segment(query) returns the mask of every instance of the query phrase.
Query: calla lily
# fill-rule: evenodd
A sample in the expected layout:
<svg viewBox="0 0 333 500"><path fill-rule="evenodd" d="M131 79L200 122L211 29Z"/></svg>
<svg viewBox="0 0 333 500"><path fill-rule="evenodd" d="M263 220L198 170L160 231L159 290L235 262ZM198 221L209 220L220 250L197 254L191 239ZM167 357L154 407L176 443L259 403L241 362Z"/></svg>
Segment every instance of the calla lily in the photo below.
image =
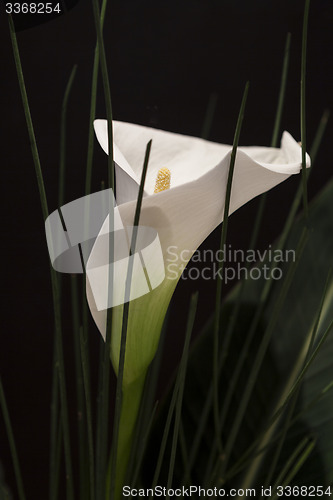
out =
<svg viewBox="0 0 333 500"><path fill-rule="evenodd" d="M213 230L222 222L229 165L232 147L196 138L154 129L134 124L114 121L114 157L116 173L116 194L119 213L124 226L132 226L145 151L145 145L152 138L152 145L140 218L140 225L155 228L159 235L165 263L168 259L168 248L173 247L172 277L166 265L164 281L147 295L131 301L128 327L124 379L124 385L130 384L145 373L155 353L164 317L173 292L184 267L184 254L189 258ZM288 132L283 132L281 148L257 147L238 147L234 171L229 215L250 200L272 188L301 170L301 148ZM111 358L117 373L120 341L122 306L114 307ZM107 311L98 311L88 279L87 296L90 310L101 334L105 337ZM94 124L97 138L104 151L108 154L107 120L96 120ZM164 168L169 170L170 188L156 193L156 181L159 171ZM310 167L310 157L306 155L306 166ZM91 258L95 255L93 247Z"/></svg>
<svg viewBox="0 0 333 500"><path fill-rule="evenodd" d="M156 351L164 318L174 290L184 268L184 254L188 259L212 231L222 222L232 146L210 142L200 139L122 122L114 122L114 156L116 175L116 187L117 209L124 226L133 226L136 201L144 158L146 145L152 138L152 146L146 180L139 225L154 228L158 233L165 264L168 263L168 249L172 246L172 274L166 265L164 278L161 283L148 293L130 301L129 308L125 361L123 379L123 398L117 462L117 496L124 476L133 432L146 373ZM301 148L288 132L283 132L281 148L255 147L238 148L234 170L229 215L253 198L267 191L301 170ZM105 339L107 310L98 310L92 290L101 286L97 278L87 273L87 298L92 315L101 333ZM111 346L111 358L116 374L118 367L122 324L123 306L119 305L113 308ZM91 252L89 262L107 261L109 253L107 245L99 247L99 240L108 230L108 220L106 220ZM107 121L97 119L94 124L97 137L104 151L108 153ZM306 166L310 167L310 158L306 155ZM108 290L106 285L101 293L107 296Z"/></svg>

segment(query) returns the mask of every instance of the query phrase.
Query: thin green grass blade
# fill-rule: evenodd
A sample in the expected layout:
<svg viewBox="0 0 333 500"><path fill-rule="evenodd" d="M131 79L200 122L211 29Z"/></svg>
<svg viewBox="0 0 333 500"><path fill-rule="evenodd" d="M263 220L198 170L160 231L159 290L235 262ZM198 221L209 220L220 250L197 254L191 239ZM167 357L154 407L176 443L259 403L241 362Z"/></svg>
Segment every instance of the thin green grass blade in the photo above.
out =
<svg viewBox="0 0 333 500"><path fill-rule="evenodd" d="M98 386L97 409L96 448L96 497L99 499L103 498L105 487L105 478L107 454L106 448L107 438L105 435L105 429L108 419L108 369L103 367L105 363L109 364L104 348L99 355L99 369ZM95 49L92 76L91 90L90 111L88 133L87 161L86 168L85 191L87 197L91 192L91 187L93 163L94 141L94 130L93 123L96 116L97 85L98 81L99 59L99 47L97 41ZM82 295L83 335L88 339L88 309L85 290L86 290L86 276L85 274ZM103 0L100 20L102 30L103 28L107 0ZM89 364L89 353L85 352L86 364ZM103 399L103 388L105 384L107 395ZM86 218L88 218L89 211L87 206ZM101 339L101 348L105 346ZM103 377L103 368L105 375L105 380ZM105 190L105 185L100 188Z"/></svg>
<svg viewBox="0 0 333 500"><path fill-rule="evenodd" d="M315 439L307 437L303 440L295 450L288 460L276 481L272 489L273 493L276 491L278 486L284 487L290 484L290 483L302 466L314 448L315 446ZM271 497L275 499L279 497L279 495L277 492Z"/></svg>
<svg viewBox="0 0 333 500"><path fill-rule="evenodd" d="M23 104L24 111L31 148L34 164L42 211L43 218L44 222L48 216L48 208L46 195L40 161L33 126L30 110L24 79L16 35L12 17L8 15L10 33L16 69L18 78L19 86Z"/></svg>
<svg viewBox="0 0 333 500"><path fill-rule="evenodd" d="M59 486L60 479L61 461L61 456L63 448L63 436L61 420L58 416L58 424L56 436L54 463L54 470L52 470L53 479L53 483L50 482L50 495L50 499L54 500L58 500ZM54 486L54 490L51 490L51 486Z"/></svg>
<svg viewBox="0 0 333 500"><path fill-rule="evenodd" d="M61 412L63 428L65 457L66 477L67 496L69 500L74 499L74 493L69 429L68 412L66 389L64 362L62 340L60 303L59 298L59 290L56 273L50 265L54 315L55 321L57 362L59 381L61 408ZM48 216L48 209L46 195L43 178L35 136L31 116L24 80L22 68L14 25L11 16L9 16L9 25L12 44L14 57L22 100L27 126L31 147L41 204L43 218L45 221Z"/></svg>
<svg viewBox="0 0 333 500"><path fill-rule="evenodd" d="M54 341L54 357L53 364L51 408L50 443L50 480L49 484L50 488L49 493L50 500L54 500L57 498L60 462L60 456L58 443L59 427L59 391L58 376L56 366L56 344ZM58 206L61 207L64 202L65 180L65 164L66 142L66 125L67 105L72 85L75 77L77 66L75 65L72 70L69 80L67 84L63 100L62 107L60 133L60 150L59 173ZM58 280L59 300L59 308L61 301L61 277L57 276Z"/></svg>
<svg viewBox="0 0 333 500"><path fill-rule="evenodd" d="M96 499L101 500L105 498L105 490L106 458L103 462L103 451L106 446L105 441L105 436L103 436L104 424L103 420L105 417L105 409L104 411L105 398L103 397L104 381L105 345L101 338L100 344L99 361L99 368L97 396L97 407L96 430L96 450L95 454L96 466L95 474L96 480Z"/></svg>
<svg viewBox="0 0 333 500"><path fill-rule="evenodd" d="M114 164L113 159L113 135L112 112L111 96L105 50L102 28L100 10L98 0L92 0L93 9L97 38L97 42L103 86L108 126L108 135L109 147L108 162L109 188L111 188L115 194ZM104 7L106 10L106 2ZM103 16L102 23L104 20Z"/></svg>
<svg viewBox="0 0 333 500"><path fill-rule="evenodd" d="M76 285L72 278L71 283L72 313L72 320L74 336L75 370L76 368L77 407L78 417L77 424L78 428L79 454L80 482L80 497L84 500L86 497L86 485L81 483L86 476L84 469L85 451L84 428L84 407L83 390L81 370L80 353L78 340L79 326L79 311L78 306ZM74 65L72 70L66 87L61 110L60 139L59 181L58 194L58 205L59 209L64 203L65 191L66 155L66 138L67 110L69 97L78 65ZM61 304L62 291L61 287L62 283L61 275L57 275L59 299L59 304ZM52 464L51 476L59 469L59 463ZM54 450L58 459L60 458L57 446ZM52 491L51 496L55 495ZM52 477L51 483L54 482ZM80 419L79 415L83 416Z"/></svg>
<svg viewBox="0 0 333 500"><path fill-rule="evenodd" d="M61 114L60 140L60 156L59 179L58 203L59 209L64 203L65 181L66 150L66 129L67 109L68 101L69 97L76 73L77 69L77 65L74 65L69 78L66 88L63 100Z"/></svg>
<svg viewBox="0 0 333 500"><path fill-rule="evenodd" d="M100 439L97 440L98 446L97 462L99 474L97 484L98 492L97 499L101 498L105 489L105 482L107 467L108 429L109 413L109 394L110 362L111 331L112 327L112 308L109 308L107 312L105 351L103 361L103 377L102 400L100 408L102 413L101 418ZM92 0L93 11L97 38L97 43L100 66L102 78L108 126L108 148L109 152L108 159L108 184L115 194L114 164L113 159L113 138L112 109L110 88L102 29L99 4L98 0ZM110 237L109 248L110 256L109 263L113 262L113 207L110 207L109 216L109 229ZM113 283L113 266L109 264L109 283ZM86 189L89 189L89 170L87 176ZM93 94L97 89L93 87ZM92 106L94 111L95 104ZM104 8L107 8L105 3Z"/></svg>
<svg viewBox="0 0 333 500"><path fill-rule="evenodd" d="M156 402L153 408L153 410L144 434L138 451L138 455L133 475L130 484L137 485L140 470L143 460L144 455L147 445L149 436L152 426L153 422L156 412L158 404L158 402Z"/></svg>
<svg viewBox="0 0 333 500"><path fill-rule="evenodd" d="M219 385L218 381L219 367L219 336L221 309L222 291L222 279L220 279L225 261L219 261L218 272L219 279L217 281L215 301L214 332L213 359L213 364L214 412L214 416L216 440L220 454L222 451L222 446L220 434L219 419ZM233 175L237 150L245 109L246 102L249 88L249 82L247 82L245 88L239 113L236 127L230 161L225 199L224 212L221 235L220 248L222 250L226 242L230 201Z"/></svg>
<svg viewBox="0 0 333 500"><path fill-rule="evenodd" d="M55 336L54 335L53 350L52 389L51 393L50 420L50 447L49 470L50 479L49 484L49 500L56 500L57 498L59 483L59 478L60 454L57 452L58 448L59 423L60 419L59 400L59 381L56 364L57 363L56 346Z"/></svg>
<svg viewBox="0 0 333 500"><path fill-rule="evenodd" d="M15 442L14 436L9 414L5 396L2 381L0 376L0 406L3 414L4 422L8 438L11 453L13 462L17 488L19 500L26 500L23 484L21 472Z"/></svg>
<svg viewBox="0 0 333 500"><path fill-rule="evenodd" d="M198 300L198 291L192 295L190 305L186 330L185 341L179 371L179 387L177 395L174 429L172 443L167 483L167 487L168 491L172 487L172 483L174 471L177 447L181 417L181 413L187 364L189 347L195 318ZM167 500L171 497L167 494Z"/></svg>
<svg viewBox="0 0 333 500"><path fill-rule="evenodd" d="M85 423L84 412L83 384L82 379L80 354L79 339L79 313L77 289L76 277L72 275L71 284L72 316L75 361L77 400L77 408L78 416L77 423L79 456L80 484L80 497L84 500L86 497L86 489L85 456L85 431L84 427ZM65 192L66 153L66 127L68 102L71 90L77 70L77 64L72 69L66 88L63 100L61 112L60 141L59 181L58 196L58 204L59 208L64 204ZM50 491L51 497L56 498L53 492L58 490L54 484L53 474L58 470L58 464L54 463L57 452L57 448L54 448L54 439L52 442L53 453L56 453L55 457L52 456L51 475L51 482L52 486ZM61 275L58 277L59 302L61 302Z"/></svg>
<svg viewBox="0 0 333 500"><path fill-rule="evenodd" d="M313 437L311 441L303 452L301 456L298 460L294 465L292 469L289 473L285 479L283 483L283 486L289 485L290 483L296 475L306 461L309 456L315 447L316 443L316 441Z"/></svg>
<svg viewBox="0 0 333 500"><path fill-rule="evenodd" d="M283 108L285 100L286 88L288 74L290 53L291 35L289 32L287 35L285 46L283 63L281 79L277 108L274 126L271 142L271 147L277 147L280 131Z"/></svg>
<svg viewBox="0 0 333 500"><path fill-rule="evenodd" d="M179 388L179 377L177 376L172 395L170 403L166 421L162 437L160 448L152 483L152 489L154 489L158 483L159 478L162 466L166 448L168 438L172 420L174 414Z"/></svg>
<svg viewBox="0 0 333 500"><path fill-rule="evenodd" d="M99 358L100 373L98 379L97 421L96 438L96 474L91 469L91 465L94 460L94 454L90 446L90 484L92 484L92 479L94 475L96 479L96 497L101 500L104 496L105 488L105 479L107 456L107 437L105 429L108 424L109 392L109 360L107 354L108 346L106 346ZM90 111L88 133L88 141L86 171L85 188L85 193L87 197L91 192L94 144L94 130L93 123L96 116L96 109L98 73L100 61L99 54L99 45L97 41L95 49L92 76L91 90ZM88 347L88 318L89 316L85 290L86 288L86 276L84 276L82 299L83 330L82 334L85 340L81 345L81 348L85 346L84 356L86 369L90 372L89 365L90 365ZM107 0L103 0L101 9L100 22L100 29L103 30ZM92 429L88 428L88 434L92 434ZM101 346L104 346L101 340ZM89 438L90 443L92 438ZM103 379L103 372L105 375Z"/></svg>
<svg viewBox="0 0 333 500"><path fill-rule="evenodd" d="M276 470L281 453L284 444L286 439L288 430L289 430L292 419L295 409L299 392L298 390L295 395L291 400L285 420L283 424L283 428L280 435L280 439L276 442L276 447L270 466L267 476L265 479L264 488L269 487L272 483L273 478ZM260 461L263 460L264 455L262 453L259 458ZM272 439L268 439L268 447L270 444Z"/></svg>
<svg viewBox="0 0 333 500"><path fill-rule="evenodd" d="M74 347L75 370L76 378L77 417L76 425L77 425L78 441L79 471L80 498L84 499L87 498L87 492L88 486L87 479L89 479L86 468L86 456L87 452L86 437L86 410L84 398L84 392L82 370L82 364L80 346L80 323L79 300L78 284L76 275L71 275L71 294L72 316L72 320Z"/></svg>
<svg viewBox="0 0 333 500"><path fill-rule="evenodd" d="M91 392L90 381L89 358L87 358L88 347L87 345L88 339L85 337L83 328L80 328L80 343L81 351L82 369L84 385L85 399L86 409L87 429L88 445L89 467L90 500L95 500L95 480L94 449L93 434L92 411Z"/></svg>
<svg viewBox="0 0 333 500"><path fill-rule="evenodd" d="M57 364L59 380L59 384L61 408L61 412L63 431L64 443L65 461L66 473L67 495L69 500L74 499L74 492L72 468L71 450L70 441L69 422L65 373L63 349L62 335L61 318L59 299L59 289L57 281L57 277L55 271L51 267L51 278L55 315L56 342Z"/></svg>
<svg viewBox="0 0 333 500"><path fill-rule="evenodd" d="M301 73L301 114L300 112L301 120L301 134L302 156L302 175L303 197L304 215L307 220L308 214L307 184L306 153L306 59L307 45L308 23L309 14L310 0L306 0L305 5L303 25L302 46Z"/></svg>
<svg viewBox="0 0 333 500"><path fill-rule="evenodd" d="M278 485L282 485L284 480L287 475L293 464L297 458L307 446L311 440L307 435L306 437L302 439L288 459L285 464L281 471L277 477L275 482L273 485L273 489L277 487Z"/></svg>
<svg viewBox="0 0 333 500"><path fill-rule="evenodd" d="M154 405L154 400L162 361L164 344L166 336L167 329L169 318L169 313L170 309L169 307L164 320L158 347L157 352L151 366L147 383L147 389L144 400L144 410L151 412ZM143 416L142 428L145 429L147 425L145 423L147 420L144 413Z"/></svg>
<svg viewBox="0 0 333 500"><path fill-rule="evenodd" d="M100 62L99 59L99 46L97 41L95 49L93 67L92 77L91 92L90 111L89 124L88 141L87 158L86 171L85 190L85 194L89 195L91 191L91 186L92 172L93 162L94 140L94 133L93 122L96 116L96 102L97 94L98 72ZM103 30L103 26L104 24L107 0L103 0L102 5L100 19L101 30Z"/></svg>
<svg viewBox="0 0 333 500"><path fill-rule="evenodd" d="M291 37L290 33L288 33L285 45L284 55L281 79L279 95L271 143L271 147L276 147L278 142L278 138L280 130L283 108L285 99L285 95L289 64L290 47ZM253 342L249 335L246 341L248 345L244 345L237 363L236 371L233 375L232 384L228 389L227 395L224 401L221 417L220 427L222 429L227 415L234 388L237 383L239 374L244 363L240 360L244 360L250 343ZM227 333L225 337L228 344L223 346L221 363L223 365L228 352L229 342L232 337L232 333L237 319L246 282L244 279L241 286L228 328ZM251 237L249 248L255 248L261 225L267 197L266 193L261 196L254 227ZM247 269L251 264L247 262Z"/></svg>
<svg viewBox="0 0 333 500"><path fill-rule="evenodd" d="M210 387L208 393L199 421L194 439L192 446L190 450L189 456L184 469L185 470L184 475L182 482L184 486L191 483L190 477L192 468L198 453L205 429L212 405L213 399L213 389L214 388ZM216 446L213 451L215 451Z"/></svg>
<svg viewBox="0 0 333 500"><path fill-rule="evenodd" d="M117 478L117 462L118 442L120 423L122 399L123 381L123 377L125 357L127 333L128 318L130 303L130 294L133 265L133 259L130 259L129 262L125 287L125 298L123 312L120 350L119 357L119 362L116 391L115 408L113 435L112 443L111 460L110 485L110 490L111 500L113 500L115 495ZM147 145L145 155L137 201L134 219L130 250L130 257L135 250L137 237L137 230L139 225L141 208L145 182L147 172L152 141L150 140Z"/></svg>

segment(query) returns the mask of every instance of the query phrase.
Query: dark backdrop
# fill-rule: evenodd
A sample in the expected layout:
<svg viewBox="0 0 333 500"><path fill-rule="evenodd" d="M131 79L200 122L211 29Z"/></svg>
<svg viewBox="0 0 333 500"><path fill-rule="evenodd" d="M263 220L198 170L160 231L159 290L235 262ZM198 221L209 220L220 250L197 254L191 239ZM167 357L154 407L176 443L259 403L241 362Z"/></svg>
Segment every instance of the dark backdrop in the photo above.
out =
<svg viewBox="0 0 333 500"><path fill-rule="evenodd" d="M240 144L269 145L274 122L286 34L292 32L290 68L282 126L299 140L300 65L303 0L154 0L109 0L105 25L105 42L110 78L114 118L196 136L200 135L210 94L215 93L219 96L209 139L231 144L245 82L250 79L250 91ZM47 492L49 416L53 333L53 319L47 250L34 170L3 5L0 5L1 68L0 91L1 127L1 182L2 260L0 370L6 392L29 499L45 498ZM18 38L26 84L44 176L50 212L57 207L60 114L63 95L73 65L77 63L78 68L68 107L67 163L65 202L69 202L83 195L88 130L91 75L95 44L95 34L91 1L81 0L64 15L30 28L28 20L17 20ZM332 107L333 6L331 0L313 0L310 13L308 56L307 97L308 142L312 140L324 109ZM215 282L182 282L177 289L169 325L166 354L163 365L161 388L166 383L178 358L191 290L199 288L201 293L196 334L213 310ZM270 194L258 245L261 249L273 242L281 229L300 177L285 182ZM257 205L255 200L233 215L229 225L228 242L238 248L247 247ZM331 156L332 127L329 123L309 188L310 198L330 179L332 167ZM65 304L63 314L65 325L64 340L71 399L70 414L75 419L75 403L72 392L72 340L70 324L70 306ZM101 180L107 180L105 157L95 142L95 168L93 178L93 190L99 191ZM14 484L8 445L0 416L0 459L5 469L8 482ZM204 244L208 248L217 248L220 233L217 229ZM103 94L101 85L98 94L98 117L105 117ZM98 332L92 328L91 345L93 357L98 347ZM91 371L98 371L94 363Z"/></svg>

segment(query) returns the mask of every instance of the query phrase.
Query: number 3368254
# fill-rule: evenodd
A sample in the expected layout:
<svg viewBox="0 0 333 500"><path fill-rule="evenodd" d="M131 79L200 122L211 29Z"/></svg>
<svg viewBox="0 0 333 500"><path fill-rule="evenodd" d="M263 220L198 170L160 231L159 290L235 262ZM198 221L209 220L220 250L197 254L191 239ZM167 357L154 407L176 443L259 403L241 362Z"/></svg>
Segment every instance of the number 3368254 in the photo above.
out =
<svg viewBox="0 0 333 500"><path fill-rule="evenodd" d="M18 2L13 3L7 2L5 5L7 15L8 14L28 14L26 13L35 14L50 14L54 12L61 13L60 3L57 3L54 7L51 2L44 3L40 2L36 3L16 3Z"/></svg>

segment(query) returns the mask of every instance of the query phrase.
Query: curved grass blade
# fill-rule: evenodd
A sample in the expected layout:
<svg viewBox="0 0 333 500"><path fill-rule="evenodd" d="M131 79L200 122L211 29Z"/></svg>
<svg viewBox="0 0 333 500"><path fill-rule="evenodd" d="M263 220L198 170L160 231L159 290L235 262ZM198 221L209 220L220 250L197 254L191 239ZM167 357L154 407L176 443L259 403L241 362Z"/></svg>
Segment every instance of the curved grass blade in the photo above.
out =
<svg viewBox="0 0 333 500"><path fill-rule="evenodd" d="M86 177L85 184L85 194L89 195L91 191L92 168L93 164L94 136L93 122L96 116L96 99L97 93L98 71L100 62L99 59L99 45L97 41L95 49L93 67L91 89L90 113L89 120L88 145L87 152ZM101 10L100 20L101 30L103 30L103 28L107 3L107 0L103 0Z"/></svg>
<svg viewBox="0 0 333 500"><path fill-rule="evenodd" d="M219 417L219 385L218 381L219 369L219 336L221 309L222 293L222 281L221 277L224 264L224 260L220 260L218 267L218 274L219 278L217 281L215 301L214 332L213 361L213 366L214 416L216 439L219 451L222 452L222 446L220 434ZM237 150L245 109L246 102L249 88L249 82L247 82L244 91L235 131L233 145L230 160L225 199L224 213L222 227L220 243L220 249L222 250L226 242L229 210L231 196L232 182L235 163Z"/></svg>
<svg viewBox="0 0 333 500"><path fill-rule="evenodd" d="M74 65L69 78L66 88L63 100L61 114L60 140L60 157L59 180L58 205L60 208L64 203L65 179L66 150L66 129L67 109L68 101L69 97L76 73L77 69L77 65Z"/></svg>
<svg viewBox="0 0 333 500"><path fill-rule="evenodd" d="M277 147L279 134L280 133L282 114L285 100L286 88L288 74L290 53L291 36L288 32L285 44L283 63L281 79L278 101L273 132L271 142L271 147Z"/></svg>
<svg viewBox="0 0 333 500"><path fill-rule="evenodd" d="M97 42L103 86L105 102L108 127L108 135L109 147L108 162L109 188L111 188L115 194L114 164L113 157L113 135L112 112L111 96L105 50L102 28L100 10L98 0L92 0L93 9L97 38ZM106 9L106 3L104 7ZM104 20L103 16L102 23Z"/></svg>

